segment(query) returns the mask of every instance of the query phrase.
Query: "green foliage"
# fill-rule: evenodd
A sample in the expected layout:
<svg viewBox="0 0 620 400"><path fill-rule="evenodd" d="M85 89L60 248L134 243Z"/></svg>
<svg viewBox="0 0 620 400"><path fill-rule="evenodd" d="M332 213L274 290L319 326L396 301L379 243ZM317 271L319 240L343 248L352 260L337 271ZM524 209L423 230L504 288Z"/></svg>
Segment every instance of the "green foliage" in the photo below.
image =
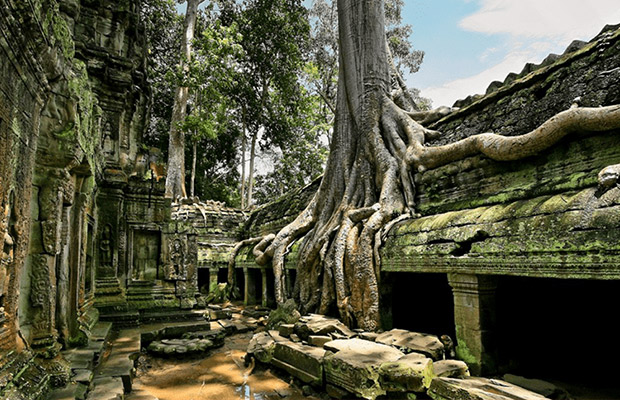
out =
<svg viewBox="0 0 620 400"><path fill-rule="evenodd" d="M174 88L173 83L174 69L179 61L179 53L182 24L182 17L176 13L174 0L143 0L140 10L140 17L145 29L145 34L147 39L148 53L147 63L148 79L152 90L149 122L144 139L146 145L158 148L167 154L168 135L174 97Z"/></svg>

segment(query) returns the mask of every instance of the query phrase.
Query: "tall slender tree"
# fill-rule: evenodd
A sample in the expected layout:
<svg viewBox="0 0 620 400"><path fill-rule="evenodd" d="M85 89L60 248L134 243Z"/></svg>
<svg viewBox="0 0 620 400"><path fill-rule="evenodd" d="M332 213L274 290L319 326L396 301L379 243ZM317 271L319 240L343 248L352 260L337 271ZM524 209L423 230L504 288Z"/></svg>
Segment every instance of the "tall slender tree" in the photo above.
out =
<svg viewBox="0 0 620 400"><path fill-rule="evenodd" d="M189 89L186 83L180 81L175 92L174 102L170 126L169 136L168 159L168 170L167 174L165 196L174 199L178 197L186 197L185 180L185 134L179 125L185 120L189 93ZM184 71L189 71L189 64L191 60L192 52L192 45L198 10L198 6L205 0L187 0L187 8L184 22L183 35L181 39L181 56L179 70Z"/></svg>

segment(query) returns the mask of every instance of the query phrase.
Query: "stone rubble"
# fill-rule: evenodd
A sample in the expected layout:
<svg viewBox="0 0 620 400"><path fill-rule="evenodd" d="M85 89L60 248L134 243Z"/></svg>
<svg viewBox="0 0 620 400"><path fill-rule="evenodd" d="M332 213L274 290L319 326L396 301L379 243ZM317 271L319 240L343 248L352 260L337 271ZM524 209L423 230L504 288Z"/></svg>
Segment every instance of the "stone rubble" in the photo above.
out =
<svg viewBox="0 0 620 400"><path fill-rule="evenodd" d="M460 360L444 359L444 347L437 336L397 329L378 334L349 329L336 319L314 314L300 318L296 324L281 324L279 329L256 333L248 345L246 361L253 358L262 363L271 365L287 372L295 378L320 390L325 390L331 398L341 399L362 398L372 400L380 397L413 399L425 394L434 400L539 400L545 397L519 386L496 379L477 378L471 377L467 364ZM302 342L295 342L291 338L299 337Z"/></svg>

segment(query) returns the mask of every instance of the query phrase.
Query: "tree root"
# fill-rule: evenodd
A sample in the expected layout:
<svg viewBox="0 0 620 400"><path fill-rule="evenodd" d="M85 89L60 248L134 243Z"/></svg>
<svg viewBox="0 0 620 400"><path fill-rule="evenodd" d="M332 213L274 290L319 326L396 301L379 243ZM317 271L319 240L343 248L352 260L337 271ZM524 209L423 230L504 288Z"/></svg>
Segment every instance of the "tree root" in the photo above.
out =
<svg viewBox="0 0 620 400"><path fill-rule="evenodd" d="M424 147L422 142L412 143L408 150L407 161L419 170L433 168L477 154L483 154L496 161L510 161L517 160L534 155L548 148L570 133L583 132L597 132L609 130L620 127L620 104L606 107L592 108L571 108L555 115L534 130L524 135L508 137L491 133L485 133L468 137L457 142L442 146L432 147Z"/></svg>
<svg viewBox="0 0 620 400"><path fill-rule="evenodd" d="M235 269L236 258L241 248L247 245L254 244L259 242L263 239L262 235L261 237L257 237L246 239L236 243L236 244L231 252L228 264L228 274L227 281L230 288L234 288L235 284L236 284L235 279L234 269Z"/></svg>

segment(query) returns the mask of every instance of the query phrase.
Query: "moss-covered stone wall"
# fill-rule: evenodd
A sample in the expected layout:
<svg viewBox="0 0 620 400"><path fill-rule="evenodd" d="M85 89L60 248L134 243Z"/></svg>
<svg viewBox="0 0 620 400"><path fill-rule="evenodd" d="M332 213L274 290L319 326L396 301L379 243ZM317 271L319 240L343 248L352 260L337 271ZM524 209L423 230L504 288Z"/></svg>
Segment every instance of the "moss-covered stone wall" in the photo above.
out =
<svg viewBox="0 0 620 400"><path fill-rule="evenodd" d="M616 228L619 213L616 204L619 188L603 191L597 187L597 175L602 168L620 162L620 131L596 134L574 133L538 155L514 162L495 162L483 156L472 157L417 174L416 181L420 218L403 222L391 230L382 252L382 271L453 272L597 279L618 279L617 262L618 250ZM465 107L432 125L443 134L429 145L449 143L471 135L490 131L506 135L517 135L529 132L557 113L567 109L572 105L595 107L620 103L620 31L617 26L607 28L589 43L573 43L565 54L539 66L531 66L520 76L509 76L504 84L493 83L486 96L465 102Z"/></svg>

